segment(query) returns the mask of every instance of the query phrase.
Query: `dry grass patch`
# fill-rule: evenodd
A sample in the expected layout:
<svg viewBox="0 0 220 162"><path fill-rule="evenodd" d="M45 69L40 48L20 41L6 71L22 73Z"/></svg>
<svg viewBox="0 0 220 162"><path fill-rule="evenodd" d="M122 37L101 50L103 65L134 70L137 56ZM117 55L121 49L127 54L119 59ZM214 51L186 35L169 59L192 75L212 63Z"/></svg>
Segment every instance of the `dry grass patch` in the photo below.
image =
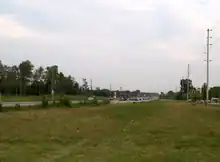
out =
<svg viewBox="0 0 220 162"><path fill-rule="evenodd" d="M111 105L103 107L73 109L61 108L57 109L35 110L16 112L0 113L0 160L8 162L20 161L25 162L49 162L70 162L74 161L89 162L94 161L99 162L121 161L119 162L140 161L171 162L220 161L220 121L220 109L213 107L207 109L202 105L193 106L183 102L153 102L149 103L144 103L120 105Z"/></svg>

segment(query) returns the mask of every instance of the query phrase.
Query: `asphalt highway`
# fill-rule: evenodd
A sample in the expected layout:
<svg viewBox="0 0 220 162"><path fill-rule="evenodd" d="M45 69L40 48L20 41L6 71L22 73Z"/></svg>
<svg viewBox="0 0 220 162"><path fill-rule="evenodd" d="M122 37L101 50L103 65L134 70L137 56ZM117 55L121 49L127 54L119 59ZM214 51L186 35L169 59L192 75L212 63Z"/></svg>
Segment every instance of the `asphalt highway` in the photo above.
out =
<svg viewBox="0 0 220 162"><path fill-rule="evenodd" d="M16 105L16 104L20 104L19 105L24 107L29 106L33 106L40 105L41 103L41 101L30 101L26 102L2 102L3 107L12 107ZM121 104L126 103L141 102L148 102L153 100L154 99L150 99L148 100L133 101L129 100L123 101L115 100L111 100L111 104ZM80 103L80 101L79 101L75 100L71 102L74 104ZM49 101L49 104L52 104L52 101ZM99 102L102 102L102 100L99 100Z"/></svg>

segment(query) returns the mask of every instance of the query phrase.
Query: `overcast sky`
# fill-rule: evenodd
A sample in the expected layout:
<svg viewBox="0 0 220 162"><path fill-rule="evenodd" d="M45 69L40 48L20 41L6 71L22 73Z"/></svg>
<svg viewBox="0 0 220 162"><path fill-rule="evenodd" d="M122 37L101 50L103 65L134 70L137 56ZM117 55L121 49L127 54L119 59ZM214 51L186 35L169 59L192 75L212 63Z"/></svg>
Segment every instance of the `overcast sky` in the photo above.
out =
<svg viewBox="0 0 220 162"><path fill-rule="evenodd" d="M205 57L204 53L206 37L206 31L208 27L213 28L212 37L211 42L215 42L211 50L210 56L212 60L210 67L211 71L210 78L211 85L220 85L220 78L219 74L220 64L220 41L218 41L220 36L220 12L219 8L220 4L220 0L61 0L0 0L0 58L4 64L18 64L23 60L28 59L38 66L58 65L60 70L67 74L71 74L78 80L84 77L93 79L94 86L109 88L110 82L114 90L120 88L134 90L139 89L143 91L154 92L158 92L172 90L179 86L179 80L187 75L187 63L191 64L191 77L195 86L199 87L204 83L206 66L204 61Z"/></svg>

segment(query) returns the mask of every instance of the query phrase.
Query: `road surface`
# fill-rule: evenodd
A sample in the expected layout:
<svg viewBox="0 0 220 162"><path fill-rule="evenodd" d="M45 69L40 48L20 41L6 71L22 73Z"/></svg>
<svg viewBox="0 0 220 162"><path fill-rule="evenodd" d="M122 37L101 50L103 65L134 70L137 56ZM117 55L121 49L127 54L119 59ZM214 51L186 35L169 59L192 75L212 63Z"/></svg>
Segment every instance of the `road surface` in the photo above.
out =
<svg viewBox="0 0 220 162"><path fill-rule="evenodd" d="M156 100L157 99L150 99L146 100L142 100L136 101L128 100L124 101L114 100L111 101L111 104L120 104L131 103L136 102L137 103L144 102L148 102Z"/></svg>
<svg viewBox="0 0 220 162"><path fill-rule="evenodd" d="M41 105L41 101L29 101L27 102L4 102L2 103L3 107L12 107L16 105L17 104L18 104L23 107L30 106L32 106ZM73 105L74 104L80 103L80 101L72 101ZM49 104L52 104L54 102L50 101L49 100Z"/></svg>
<svg viewBox="0 0 220 162"><path fill-rule="evenodd" d="M18 104L23 107L30 106L32 106L41 105L41 101L30 101L28 102L2 102L3 107L13 107L17 104ZM111 100L111 104L121 104L126 103L141 102L148 102L153 100L149 100L133 101L127 100L127 101ZM79 101L75 100L71 102L74 104L80 103L80 101ZM52 101L49 101L49 104L52 104ZM98 100L98 102L102 102L102 100Z"/></svg>

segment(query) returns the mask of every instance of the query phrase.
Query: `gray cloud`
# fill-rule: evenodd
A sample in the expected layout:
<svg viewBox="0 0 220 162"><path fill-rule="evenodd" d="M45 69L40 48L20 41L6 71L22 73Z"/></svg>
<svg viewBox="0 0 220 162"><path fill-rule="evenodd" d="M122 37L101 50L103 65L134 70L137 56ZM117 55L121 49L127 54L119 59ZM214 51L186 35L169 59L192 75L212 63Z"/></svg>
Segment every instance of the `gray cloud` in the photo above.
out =
<svg viewBox="0 0 220 162"><path fill-rule="evenodd" d="M7 38L0 35L1 57L5 62L11 64L18 63L22 60L29 59L37 65L45 65L58 64L61 70L76 77L78 80L84 77L93 78L95 86L108 87L110 83L116 88L123 87L126 89L139 89L147 91L166 91L174 88L179 84L179 80L182 76L186 76L186 70L188 62L192 64L192 75L193 81L197 86L201 86L205 79L203 56L205 34L206 22L199 13L204 13L203 9L199 8L197 13L198 1L188 7L186 1L175 2L170 0L166 3L158 1L152 2L152 6L146 6L147 10L129 10L119 1L114 0L110 1L107 0L103 1L98 0L94 1L83 0L81 1L72 1L68 0L60 1L55 1L31 0L26 2L19 0L0 1L0 24L1 22L1 14L14 16L15 24L19 24L22 31L27 30L35 35L35 37ZM219 49L217 44L213 50L213 57L216 61L212 66L212 84L217 84L220 80L216 77L219 57L215 54ZM184 9L188 9L186 14Z"/></svg>

